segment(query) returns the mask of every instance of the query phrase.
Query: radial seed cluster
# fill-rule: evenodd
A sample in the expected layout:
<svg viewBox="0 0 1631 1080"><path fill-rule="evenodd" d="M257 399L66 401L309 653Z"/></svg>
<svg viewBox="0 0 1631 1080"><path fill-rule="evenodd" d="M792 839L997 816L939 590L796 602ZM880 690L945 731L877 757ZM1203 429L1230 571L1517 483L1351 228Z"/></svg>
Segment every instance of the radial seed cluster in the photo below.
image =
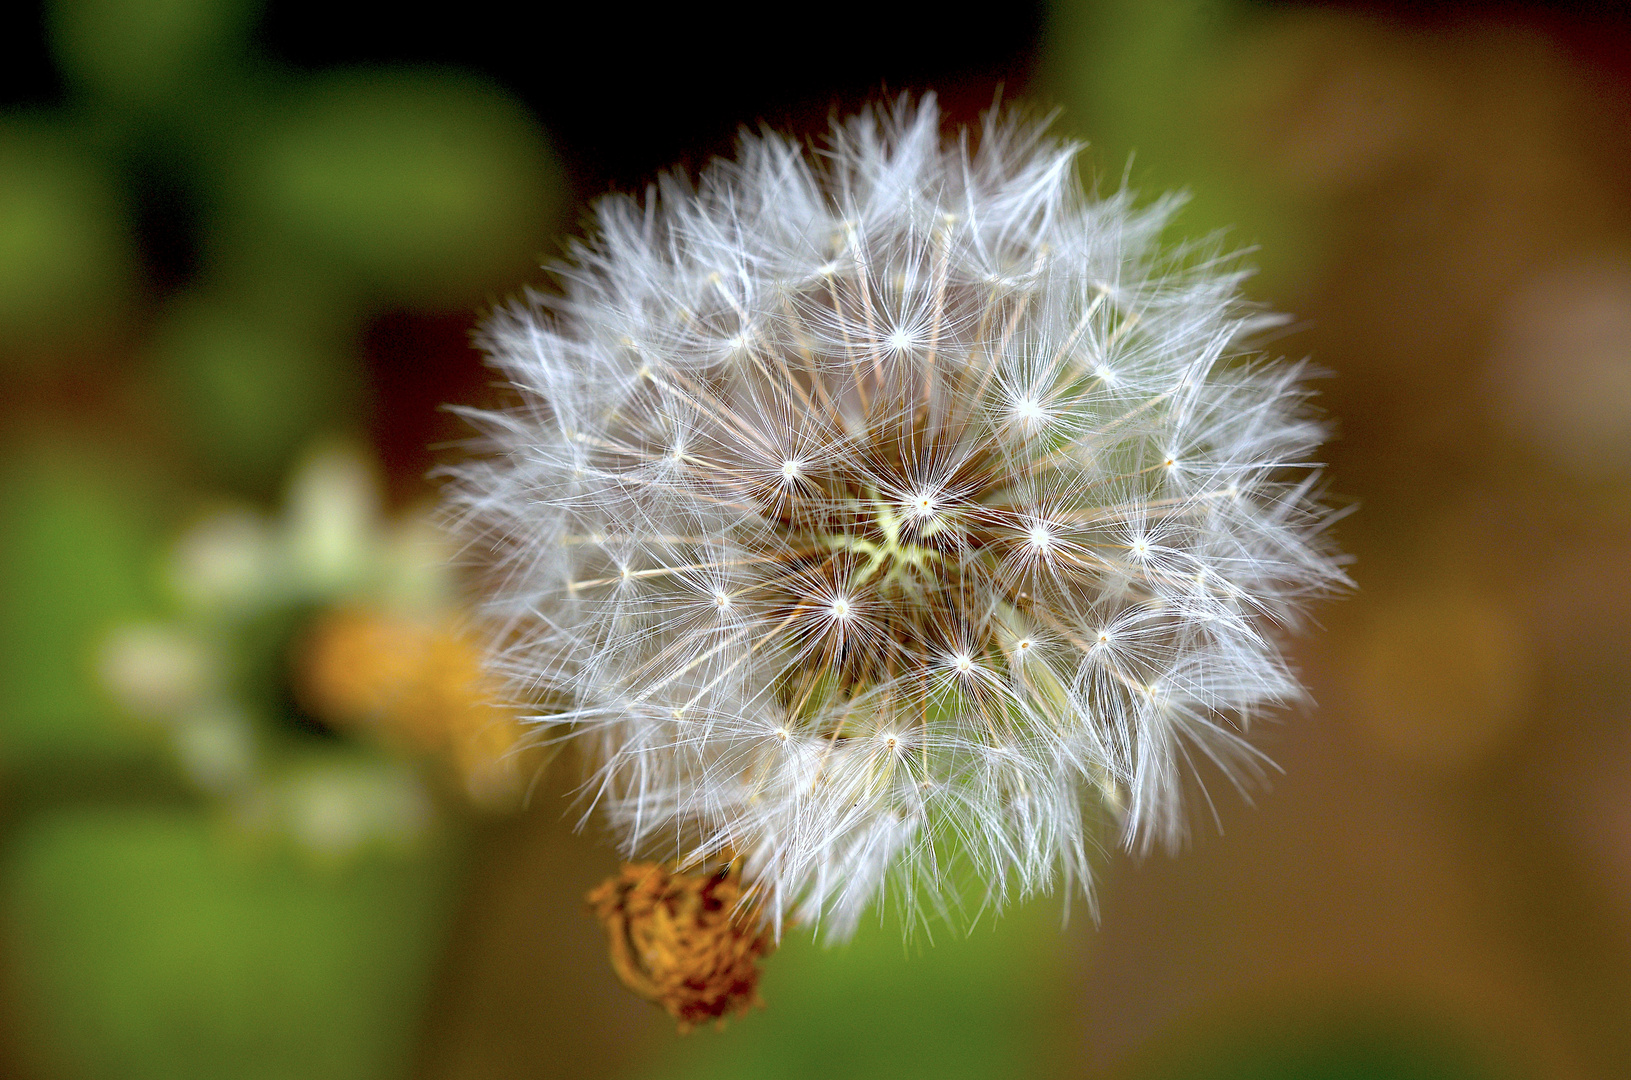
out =
<svg viewBox="0 0 1631 1080"><path fill-rule="evenodd" d="M850 118L813 154L778 136L744 137L737 160L715 162L694 187L672 176L644 199L602 200L595 233L558 269L559 292L531 295L488 320L482 343L521 396L513 410L472 414L492 453L457 473L457 513L501 582L489 606L502 628L498 663L549 736L579 739L596 768L584 792L608 816L628 851L686 866L740 858L768 917L818 922L838 938L884 893L908 910L960 915L1045 886L1090 882L1089 852L1108 821L1133 848L1180 840L1198 763L1243 785L1266 761L1242 736L1251 718L1301 693L1272 636L1305 600L1342 582L1312 491L1321 427L1307 416L1300 368L1255 357L1249 337L1270 321L1241 302L1236 264L1156 245L1175 202L1137 208L1126 194L1093 198L1078 186L1075 147L1000 115L947 145L933 99Z"/></svg>

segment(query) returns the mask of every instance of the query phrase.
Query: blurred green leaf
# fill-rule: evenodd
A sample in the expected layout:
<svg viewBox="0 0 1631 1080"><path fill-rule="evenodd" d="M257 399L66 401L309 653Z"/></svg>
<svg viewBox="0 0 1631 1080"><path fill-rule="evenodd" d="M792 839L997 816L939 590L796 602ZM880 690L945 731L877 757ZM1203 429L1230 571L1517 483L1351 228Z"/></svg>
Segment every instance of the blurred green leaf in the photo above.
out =
<svg viewBox="0 0 1631 1080"><path fill-rule="evenodd" d="M1179 189L1190 198L1175 227L1182 236L1201 237L1222 231L1227 247L1257 246L1250 261L1261 270L1268 292L1284 291L1306 277L1321 248L1321 218L1299 193L1289 191L1251 151L1251 99L1257 88L1243 84L1235 63L1252 31L1273 13L1246 0L1176 0L1154 4L1143 0L1053 0L1045 84L1065 107L1060 126L1090 140L1091 160L1117 184L1125 167L1130 185L1148 197ZM1252 78L1273 81L1273 72L1256 67Z"/></svg>
<svg viewBox="0 0 1631 1080"><path fill-rule="evenodd" d="M328 328L328 319L291 305L279 313L246 309L229 302L197 299L175 305L157 334L152 354L160 379L178 411L180 429L201 464L219 479L255 490L269 490L286 471L297 452L319 433L356 422L363 394L360 365L350 344Z"/></svg>
<svg viewBox="0 0 1631 1080"><path fill-rule="evenodd" d="M319 871L224 843L203 816L180 811L79 810L35 818L14 836L4 865L5 942L14 984L8 998L16 1012L11 1027L34 1066L64 1080L259 1080L361 1080L405 1075L448 907L448 867L444 862L363 861L342 872Z"/></svg>
<svg viewBox="0 0 1631 1080"><path fill-rule="evenodd" d="M659 1048L639 1080L797 1080L842 1077L846 1080L949 1080L1058 1075L1077 1049L1069 1044L1068 1019L1072 941L1060 928L1058 899L1020 905L963 938L939 927L932 944L921 938L905 946L899 925L868 923L848 945L830 949L811 942L807 931L791 929L781 950L766 961L762 993L768 1007L732 1022L725 1034L703 1029Z"/></svg>
<svg viewBox="0 0 1631 1080"><path fill-rule="evenodd" d="M133 277L133 256L122 207L95 162L65 137L39 126L14 121L0 124L0 359L15 361L50 350L57 344L89 344L124 316Z"/></svg>
<svg viewBox="0 0 1631 1080"><path fill-rule="evenodd" d="M1202 1022L1199 1030L1182 1030L1161 1039L1128 1068L1115 1073L1121 1080L1507 1080L1519 1074L1457 1031L1400 1008L1384 1008L1352 1000L1311 1006L1307 1003L1263 1003L1249 1016L1235 1014Z"/></svg>
<svg viewBox="0 0 1631 1080"><path fill-rule="evenodd" d="M155 483L126 461L66 442L73 432L61 432L55 442L8 446L0 455L0 761L9 769L79 757L120 758L149 750L153 742L117 715L96 683L95 664L103 635L119 622L152 612L156 606L154 571L161 537L158 509L161 493Z"/></svg>
<svg viewBox="0 0 1631 1080"><path fill-rule="evenodd" d="M246 131L233 197L252 229L240 242L293 247L319 266L335 266L372 298L396 303L460 306L479 301L534 266L556 198L557 171L535 123L514 100L470 77L450 73L351 70L305 84L262 128Z"/></svg>
<svg viewBox="0 0 1631 1080"><path fill-rule="evenodd" d="M47 5L47 21L55 57L66 78L100 97L142 105L157 104L186 86L217 82L220 68L241 51L261 5L255 0L55 0Z"/></svg>

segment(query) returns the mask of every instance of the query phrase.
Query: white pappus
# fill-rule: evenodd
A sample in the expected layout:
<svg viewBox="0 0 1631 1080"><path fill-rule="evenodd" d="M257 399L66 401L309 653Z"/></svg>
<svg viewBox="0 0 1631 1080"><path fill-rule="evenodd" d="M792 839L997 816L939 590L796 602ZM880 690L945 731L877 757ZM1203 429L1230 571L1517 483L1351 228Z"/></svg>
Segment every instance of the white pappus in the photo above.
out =
<svg viewBox="0 0 1631 1080"><path fill-rule="evenodd" d="M773 134L743 137L736 160L714 162L695 185L670 175L644 201L611 196L598 203L595 232L554 269L559 285L493 313L479 339L520 398L508 411L470 412L486 454L453 471L452 513L494 575L495 662L548 738L578 739L593 767L584 795L607 815L627 851L689 866L738 857L768 919L814 922L841 939L882 895L909 912L960 916L1060 883L1090 886L1090 852L1108 822L1134 850L1179 841L1202 759L1240 786L1259 780L1268 761L1242 737L1253 718L1302 694L1274 638L1305 601L1344 584L1315 489L1321 427L1309 414L1302 367L1257 356L1251 336L1277 321L1241 301L1239 261L1158 245L1178 199L1138 207L1127 193L1091 197L1076 178L1077 146L1050 138L1041 125L992 113L978 133L946 142L930 97L851 117L814 153Z"/></svg>

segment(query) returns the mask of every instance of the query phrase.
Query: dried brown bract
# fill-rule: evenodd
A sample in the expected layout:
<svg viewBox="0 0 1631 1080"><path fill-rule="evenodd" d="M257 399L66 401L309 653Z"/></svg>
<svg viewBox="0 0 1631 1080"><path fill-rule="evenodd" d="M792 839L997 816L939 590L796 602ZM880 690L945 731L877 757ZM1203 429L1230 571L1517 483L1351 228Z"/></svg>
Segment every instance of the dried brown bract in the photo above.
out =
<svg viewBox="0 0 1631 1080"><path fill-rule="evenodd" d="M774 935L743 902L743 889L739 864L708 876L671 872L657 863L629 863L587 895L588 903L607 928L612 965L624 984L638 994L664 1007L677 1021L682 1032L708 1019L723 1019L762 1002L757 993L759 960L776 949Z"/></svg>

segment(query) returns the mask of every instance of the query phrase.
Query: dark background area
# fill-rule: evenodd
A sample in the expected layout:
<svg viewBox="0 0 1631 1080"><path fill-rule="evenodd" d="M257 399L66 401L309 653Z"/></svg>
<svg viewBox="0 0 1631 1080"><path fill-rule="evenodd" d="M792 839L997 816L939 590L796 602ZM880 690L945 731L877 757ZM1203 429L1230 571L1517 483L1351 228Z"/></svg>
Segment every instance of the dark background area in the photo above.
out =
<svg viewBox="0 0 1631 1080"><path fill-rule="evenodd" d="M766 123L777 129L815 134L833 112L849 112L882 93L940 88L950 115L961 121L989 105L998 86L1020 89L1036 63L1044 12L1037 2L1006 3L980 13L978 25L915 4L844 1L809 9L806 23L752 7L601 6L466 4L457 12L407 16L394 4L295 2L269 4L254 37L264 57L305 71L350 64L433 64L479 71L522 100L545 127L581 202L609 189L639 191L660 171L676 165L692 169L729 150L740 126ZM48 56L40 4L18 2L0 11L0 106L53 104L64 90Z"/></svg>

